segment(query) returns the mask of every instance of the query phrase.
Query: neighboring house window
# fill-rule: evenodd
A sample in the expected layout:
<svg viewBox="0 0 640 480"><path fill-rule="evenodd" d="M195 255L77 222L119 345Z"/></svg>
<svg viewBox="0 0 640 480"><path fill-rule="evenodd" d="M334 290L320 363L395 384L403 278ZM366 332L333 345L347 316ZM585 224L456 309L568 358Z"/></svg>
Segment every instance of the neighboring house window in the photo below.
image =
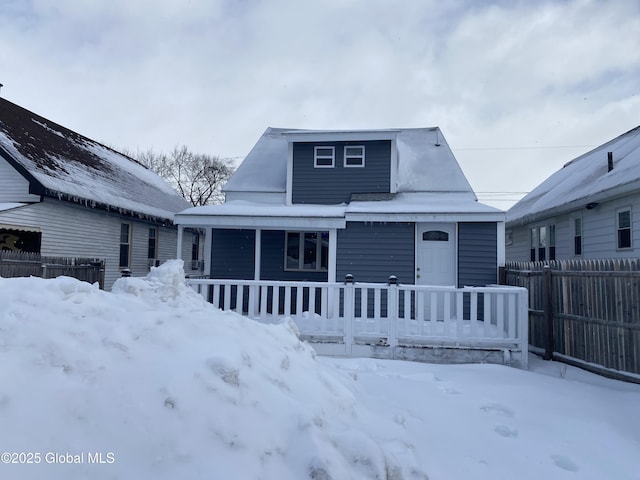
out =
<svg viewBox="0 0 640 480"><path fill-rule="evenodd" d="M200 239L200 235L197 233L193 233L192 238L192 247L191 254L192 266L192 270L197 270L199 267L199 259Z"/></svg>
<svg viewBox="0 0 640 480"><path fill-rule="evenodd" d="M513 245L513 231L510 229L509 229L505 231L505 244L506 246L510 246Z"/></svg>
<svg viewBox="0 0 640 480"><path fill-rule="evenodd" d="M314 146L314 168L330 168L334 167L335 161L335 147L331 146Z"/></svg>
<svg viewBox="0 0 640 480"><path fill-rule="evenodd" d="M131 240L131 225L127 223L121 223L120 241L119 264L119 268L125 268L129 267L131 250L130 248Z"/></svg>
<svg viewBox="0 0 640 480"><path fill-rule="evenodd" d="M624 249L631 248L632 244L631 227L631 211L630 207L625 209L619 210L617 212L617 249Z"/></svg>
<svg viewBox="0 0 640 480"><path fill-rule="evenodd" d="M327 271L328 267L328 245L329 243L328 232L287 232L285 238L285 270L308 271Z"/></svg>
<svg viewBox="0 0 640 480"><path fill-rule="evenodd" d="M148 243L148 259L155 259L157 258L156 254L157 250L157 230L154 226L149 228Z"/></svg>
<svg viewBox="0 0 640 480"><path fill-rule="evenodd" d="M344 146L344 167L365 167L365 146Z"/></svg>
<svg viewBox="0 0 640 480"><path fill-rule="evenodd" d="M555 260L556 254L555 225L552 224L535 227L530 230L530 261L540 261Z"/></svg>
<svg viewBox="0 0 640 480"><path fill-rule="evenodd" d="M576 217L573 219L574 241L574 256L578 256L582 255L582 217Z"/></svg>

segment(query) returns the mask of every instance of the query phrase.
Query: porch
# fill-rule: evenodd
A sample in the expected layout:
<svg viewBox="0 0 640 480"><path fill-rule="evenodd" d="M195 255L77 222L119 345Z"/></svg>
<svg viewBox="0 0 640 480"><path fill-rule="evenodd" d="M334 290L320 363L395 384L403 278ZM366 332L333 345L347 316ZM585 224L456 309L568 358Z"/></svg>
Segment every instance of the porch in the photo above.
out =
<svg viewBox="0 0 640 480"><path fill-rule="evenodd" d="M527 367L528 343L528 294L525 288L497 286L457 288L453 287L398 284L393 276L387 284L354 282L348 275L344 283L205 279L187 279L188 284L221 310L232 310L263 323L277 323L288 317L294 321L299 330L301 339L308 341L320 355L359 356L413 360L442 363L505 363L523 368Z"/></svg>

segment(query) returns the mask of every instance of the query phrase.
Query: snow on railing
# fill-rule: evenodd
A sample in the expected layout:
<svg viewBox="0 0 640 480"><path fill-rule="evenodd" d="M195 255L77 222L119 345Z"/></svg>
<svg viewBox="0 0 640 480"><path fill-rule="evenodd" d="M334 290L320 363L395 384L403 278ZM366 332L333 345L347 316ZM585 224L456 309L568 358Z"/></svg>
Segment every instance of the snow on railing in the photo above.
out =
<svg viewBox="0 0 640 480"><path fill-rule="evenodd" d="M265 323L276 323L287 317L292 318L302 335L316 342L344 342L346 354L350 354L352 345L357 342L394 347L400 345L411 346L430 345L517 350L522 353L524 367L528 348L528 298L526 289L518 287L495 286L458 288L445 286L430 286L369 283L339 283L198 279L187 279L188 284L220 309L232 310Z"/></svg>

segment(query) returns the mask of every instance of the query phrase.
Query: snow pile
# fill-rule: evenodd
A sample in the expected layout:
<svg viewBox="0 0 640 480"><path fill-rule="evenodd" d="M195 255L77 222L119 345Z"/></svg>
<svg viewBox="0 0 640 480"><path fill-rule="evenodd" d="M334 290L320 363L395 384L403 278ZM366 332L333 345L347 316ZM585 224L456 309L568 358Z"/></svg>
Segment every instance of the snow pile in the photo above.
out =
<svg viewBox="0 0 640 480"><path fill-rule="evenodd" d="M0 451L27 454L12 459L20 463L0 464L0 478L38 479L42 478L267 479L426 479L401 426L389 418L380 418L359 405L355 381L349 374L317 361L313 350L298 339L291 324L262 325L232 313L221 313L185 286L181 260L155 268L146 279L130 278L118 280L111 293L65 276L51 281L38 278L0 279ZM381 434L375 436L367 433L372 422Z"/></svg>

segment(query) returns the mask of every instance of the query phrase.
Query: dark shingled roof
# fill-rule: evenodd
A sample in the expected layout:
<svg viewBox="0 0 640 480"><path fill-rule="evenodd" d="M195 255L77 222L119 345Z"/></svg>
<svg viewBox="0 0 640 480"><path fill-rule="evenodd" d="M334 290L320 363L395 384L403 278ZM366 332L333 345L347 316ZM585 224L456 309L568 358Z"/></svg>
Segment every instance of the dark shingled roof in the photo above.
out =
<svg viewBox="0 0 640 480"><path fill-rule="evenodd" d="M134 160L110 148L98 143L4 99L0 98L0 155L30 182L30 192L38 194L118 211L122 213L159 220L173 220L173 214L191 206L161 178Z"/></svg>

